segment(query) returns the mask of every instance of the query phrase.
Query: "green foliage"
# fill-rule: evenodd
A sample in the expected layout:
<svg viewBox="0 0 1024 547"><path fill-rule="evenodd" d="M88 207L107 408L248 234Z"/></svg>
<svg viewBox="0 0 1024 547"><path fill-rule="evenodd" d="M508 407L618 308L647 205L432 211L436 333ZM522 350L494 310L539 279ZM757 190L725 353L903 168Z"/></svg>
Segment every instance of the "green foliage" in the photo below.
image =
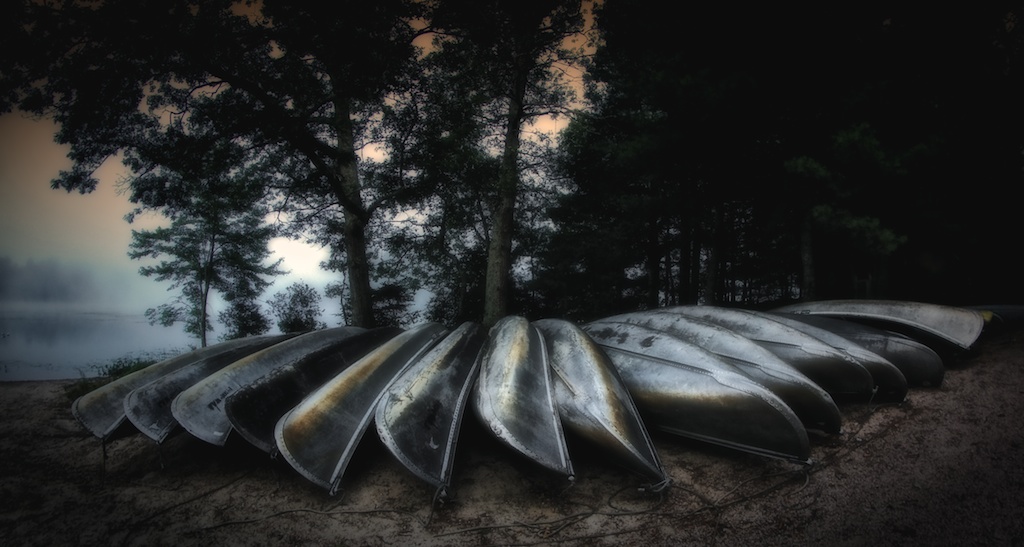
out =
<svg viewBox="0 0 1024 547"><path fill-rule="evenodd" d="M227 330L221 336L221 340L229 340L263 334L270 330L271 326L270 319L264 314L258 301L253 298L236 298L228 298L228 309L220 311L218 318Z"/></svg>
<svg viewBox="0 0 1024 547"><path fill-rule="evenodd" d="M219 211L214 218L197 218L178 216L169 227L134 231L129 256L134 259L152 258L161 260L156 265L140 267L141 275L170 282L169 290L180 289L174 302L146 311L147 318L153 323L168 325L183 320L186 332L198 336L202 345L206 346L206 333L212 328L208 312L211 291L221 291L230 306L223 318L227 319L232 334L258 332L265 322L254 316L253 300L270 284L264 277L280 274L280 260L268 266L262 263L271 254L267 246L274 232L270 227L262 226L262 216L257 209L250 212Z"/></svg>
<svg viewBox="0 0 1024 547"><path fill-rule="evenodd" d="M13 71L0 73L0 106L52 117L61 127L56 141L69 146L73 166L52 181L53 187L85 193L96 188L95 169L120 151L133 174L125 183L134 199L148 207L163 207L164 200L189 194L176 178L153 173L156 167L171 164L182 180L214 180L207 168L215 164L225 171L247 171L261 197L262 206L277 206L298 232L323 228L323 217L344 217L345 223L332 225L327 238L343 242L352 306L360 320L371 324L369 264L364 259L367 243L362 232L379 205L364 201L364 194L389 199L362 185L357 164L366 124L417 54L412 42L419 31L409 23L422 17L428 4L407 0L349 1L322 4L269 0L257 3L216 0L197 5L148 0L113 0L101 2L23 3L27 23L9 37ZM188 217L209 216L191 210Z"/></svg>
<svg viewBox="0 0 1024 547"><path fill-rule="evenodd" d="M275 294L269 302L273 315L277 318L277 325L282 333L305 332L327 327L319 318L324 310L320 306L321 295L314 288L303 282L295 282L282 291Z"/></svg>
<svg viewBox="0 0 1024 547"><path fill-rule="evenodd" d="M587 309L649 306L677 301L765 301L799 297L799 276L818 277L819 296L852 296L855 278L869 276L888 284L875 286L876 295L921 295L926 286L937 288L928 299L949 299L952 284L922 281L935 278L932 256L969 254L986 263L1002 255L976 227L992 220L1005 227L1015 215L1007 205L987 202L1001 184L1021 182L1021 132L980 129L981 118L1019 125L1023 109L1011 97L1024 92L1019 56L1020 28L1005 23L1019 19L1020 9L990 6L977 9L773 6L751 7L738 16L727 5L688 4L669 18L634 0L609 0L599 6L597 24L603 35L589 72L593 114L577 118L563 135L559 170L579 188L559 199L538 285L556 310L586 315ZM966 268L946 272L966 279L977 276ZM826 63L809 63L808 46ZM938 29L958 29L955 39Z"/></svg>
<svg viewBox="0 0 1024 547"><path fill-rule="evenodd" d="M582 31L581 3L564 0L312 3L211 1L194 4L150 0L42 3L26 1L5 8L0 107L54 117L74 165L53 180L53 187L85 193L94 189L96 168L119 151L132 172L125 185L138 210L161 210L170 224L137 242L163 257L187 248L193 276L151 265L148 275L174 282L183 299L151 310L154 321L191 320L204 333L209 321L185 304L206 299L215 284L227 301L234 332L261 329L254 304L262 288L239 264L262 262L238 252L219 275L205 271L202 252L226 248L228 233L258 233L255 217L275 210L291 235L307 236L333 249L328 268L342 275L334 295L345 295L345 312L355 323L400 320L411 295L424 288L435 294L428 315L453 322L510 307L574 317L678 302L763 301L798 296L799 277L819 279L823 294L845 295L854 274L888 277L893 294L947 297L948 286L995 287L984 275L1015 270L995 233L1015 233L1016 205L1009 190L1020 185L1024 82L1022 9L998 4L963 6L760 5L680 4L672 15L637 0L606 0L595 5L600 38L589 62L587 111L574 114L551 164L549 143L527 139L533 120L566 112L573 92L562 76L583 58L564 41ZM929 256L956 256L939 276ZM436 38L426 53L412 43L423 32ZM995 262L1007 267L970 268Z"/></svg>
<svg viewBox="0 0 1024 547"><path fill-rule="evenodd" d="M846 211L838 210L828 205L820 205L813 208L811 213L814 220L826 230L832 231L846 239L848 243L843 247L850 250L857 250L867 255L884 257L892 254L907 242L907 237L899 235L892 230L884 227L880 219L871 217L857 216Z"/></svg>
<svg viewBox="0 0 1024 547"><path fill-rule="evenodd" d="M113 359L108 363L92 367L98 372L94 377L80 379L65 386L64 391L66 397L70 402L104 385L121 377L145 368L159 362L163 358L152 356L139 356L127 355Z"/></svg>

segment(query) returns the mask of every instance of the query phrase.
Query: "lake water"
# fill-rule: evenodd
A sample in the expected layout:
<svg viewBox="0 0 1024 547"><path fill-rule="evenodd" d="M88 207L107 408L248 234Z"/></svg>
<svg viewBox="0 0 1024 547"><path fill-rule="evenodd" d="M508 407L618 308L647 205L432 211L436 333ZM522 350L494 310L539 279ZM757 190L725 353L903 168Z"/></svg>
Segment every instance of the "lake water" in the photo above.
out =
<svg viewBox="0 0 1024 547"><path fill-rule="evenodd" d="M0 309L0 381L75 379L96 376L101 368L116 359L124 357L165 358L190 350L199 344L196 339L185 334L181 325L169 327L149 325L143 315L108 312L98 312L40 307L23 307L16 309Z"/></svg>

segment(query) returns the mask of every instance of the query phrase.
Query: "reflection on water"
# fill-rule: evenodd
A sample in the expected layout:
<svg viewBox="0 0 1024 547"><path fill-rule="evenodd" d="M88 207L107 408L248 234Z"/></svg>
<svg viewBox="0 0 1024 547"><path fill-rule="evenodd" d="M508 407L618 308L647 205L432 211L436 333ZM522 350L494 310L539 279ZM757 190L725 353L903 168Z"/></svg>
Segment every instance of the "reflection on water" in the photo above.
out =
<svg viewBox="0 0 1024 547"><path fill-rule="evenodd" d="M0 381L71 379L96 376L99 368L120 357L150 357L163 358L189 350L196 345L196 340L184 334L181 326L166 327L149 325L142 314L134 315L64 310L53 308L23 308L16 309L0 309Z"/></svg>

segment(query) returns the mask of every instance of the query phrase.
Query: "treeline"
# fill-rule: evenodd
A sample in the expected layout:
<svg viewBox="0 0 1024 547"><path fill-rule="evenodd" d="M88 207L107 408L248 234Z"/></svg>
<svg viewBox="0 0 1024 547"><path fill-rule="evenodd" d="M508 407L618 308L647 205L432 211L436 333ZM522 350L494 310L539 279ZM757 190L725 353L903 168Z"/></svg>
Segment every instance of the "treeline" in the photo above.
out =
<svg viewBox="0 0 1024 547"><path fill-rule="evenodd" d="M873 296L956 303L1019 299L1013 254L1004 239L1016 235L1014 188L1022 183L1022 6L998 3L968 6L732 7L681 5L667 9L634 0L487 0L340 2L335 3L107 0L101 3L9 3L0 51L7 69L0 73L0 111L17 109L52 117L60 125L57 141L70 146L74 167L53 181L55 188L86 192L95 187L94 168L119 151L134 175L124 183L139 211L158 210L172 219L178 231L135 236L132 256L165 257L191 301L217 289L246 309L276 270L261 250L272 234L304 236L333 249L326 267L340 276L328 295L342 300L347 323L367 326L408 321L413 294L424 288L435 295L422 317L452 325L467 319L491 323L508 313L585 319L631 309L694 302L758 305L798 298ZM552 117L570 121L556 138L538 131Z"/></svg>
<svg viewBox="0 0 1024 547"><path fill-rule="evenodd" d="M594 107L574 120L560 147L559 173L574 184L574 192L559 201L551 214L557 227L544 249L543 271L534 282L547 313L576 309L584 316L659 305L693 302L763 304L798 298L893 297L959 304L1020 299L1019 269L1006 242L1022 234L1015 220L1019 203L1011 197L1022 182L1023 5L1015 3L914 7L885 4L732 6L702 3L676 7L671 18L631 0L609 0L598 17L602 38L588 75L601 86L592 96Z"/></svg>

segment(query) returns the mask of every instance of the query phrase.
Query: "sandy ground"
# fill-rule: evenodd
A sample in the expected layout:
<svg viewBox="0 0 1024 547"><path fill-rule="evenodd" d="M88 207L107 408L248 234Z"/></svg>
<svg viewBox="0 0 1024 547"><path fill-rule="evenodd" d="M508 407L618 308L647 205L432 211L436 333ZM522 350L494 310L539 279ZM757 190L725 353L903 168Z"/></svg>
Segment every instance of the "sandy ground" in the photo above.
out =
<svg viewBox="0 0 1024 547"><path fill-rule="evenodd" d="M1024 538L1024 329L986 333L972 356L948 371L942 387L912 389L907 402L891 406L843 405L844 434L814 440L814 466L806 467L712 448L656 434L656 444L675 485L663 495L636 491L637 480L590 453L573 454L578 477L572 485L523 461L470 425L463 434L454 484L455 500L439 507L431 504L432 490L397 464L372 434L366 437L343 482L343 491L333 498L301 477L282 461L275 461L236 438L224 447L214 447L181 432L159 447L138 433L108 443L105 465L101 443L72 418L65 382L0 383L0 545L450 545L454 544L679 545L1023 545Z"/></svg>

